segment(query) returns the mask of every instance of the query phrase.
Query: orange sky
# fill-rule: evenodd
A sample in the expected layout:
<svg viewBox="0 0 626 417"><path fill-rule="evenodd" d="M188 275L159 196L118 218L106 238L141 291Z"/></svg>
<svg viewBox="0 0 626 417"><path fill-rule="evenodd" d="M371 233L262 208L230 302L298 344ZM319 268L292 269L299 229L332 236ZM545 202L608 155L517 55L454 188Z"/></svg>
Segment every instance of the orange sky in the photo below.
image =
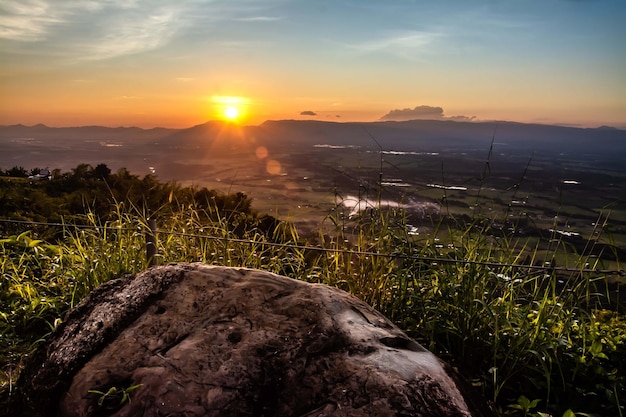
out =
<svg viewBox="0 0 626 417"><path fill-rule="evenodd" d="M258 124L268 119L298 118L341 121L375 121L392 110L423 106L443 108L439 117L466 116L481 120L502 120L594 126L607 124L626 128L626 27L626 2L615 0L595 2L546 1L476 2L446 1L424 4L400 0L392 3L369 0L303 2L274 0L214 2L164 2L136 1L4 0L0 6L0 124L21 124L189 127L220 116L215 97L241 97L241 123Z"/></svg>

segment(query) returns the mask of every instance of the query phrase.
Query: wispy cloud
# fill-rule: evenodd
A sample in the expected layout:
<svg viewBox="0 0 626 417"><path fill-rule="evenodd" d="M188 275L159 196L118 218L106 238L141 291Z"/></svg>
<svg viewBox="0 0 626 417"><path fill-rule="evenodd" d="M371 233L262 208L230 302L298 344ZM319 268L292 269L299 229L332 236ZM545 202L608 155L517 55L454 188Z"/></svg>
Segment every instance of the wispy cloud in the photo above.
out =
<svg viewBox="0 0 626 417"><path fill-rule="evenodd" d="M421 54L425 53L430 51L433 44L442 37L442 33L423 31L401 31L387 34L374 39L372 39L362 42L345 45L351 50L358 53L365 54L384 52L392 54L402 58L411 59L419 59Z"/></svg>
<svg viewBox="0 0 626 417"><path fill-rule="evenodd" d="M152 1L142 0L3 0L0 4L0 38L17 42L41 43L42 52L56 56L61 49L66 58L85 60L98 60L153 50L167 43L184 23L180 18L187 7L186 3L160 5Z"/></svg>
<svg viewBox="0 0 626 417"><path fill-rule="evenodd" d="M0 5L0 38L25 42L32 42L44 39L52 25L58 24L64 21L62 17L63 13L51 6L48 2L40 0L4 0Z"/></svg>
<svg viewBox="0 0 626 417"><path fill-rule="evenodd" d="M245 23L257 23L278 21L281 17L267 12L273 2L239 1L225 2L210 0L180 1L176 2L145 0L0 0L0 39L9 40L0 49L23 54L23 43L28 43L29 51L45 56L74 61L87 61L102 60L156 50L181 39L191 43L209 39L207 33L215 34L215 28L223 28L217 32L225 35L232 30L227 24L232 22ZM234 37L231 41L242 42ZM221 39L226 42L232 39Z"/></svg>
<svg viewBox="0 0 626 417"><path fill-rule="evenodd" d="M139 13L125 14L116 19L105 33L100 34L96 39L83 47L85 53L84 57L88 59L105 59L118 56L143 52L155 49L161 46L171 39L177 29L176 18L177 14L175 9L157 10L145 15Z"/></svg>
<svg viewBox="0 0 626 417"><path fill-rule="evenodd" d="M235 19L236 21L245 22L269 22L281 20L283 18L276 16L251 16L249 17L243 17Z"/></svg>

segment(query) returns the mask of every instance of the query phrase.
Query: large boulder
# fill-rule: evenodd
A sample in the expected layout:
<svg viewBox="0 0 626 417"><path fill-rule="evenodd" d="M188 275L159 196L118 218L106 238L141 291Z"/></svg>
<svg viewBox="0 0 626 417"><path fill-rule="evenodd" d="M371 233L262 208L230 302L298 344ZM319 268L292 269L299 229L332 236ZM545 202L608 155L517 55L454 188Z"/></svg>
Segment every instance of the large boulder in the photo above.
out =
<svg viewBox="0 0 626 417"><path fill-rule="evenodd" d="M447 366L365 303L340 290L319 284L311 284L257 270L208 266L200 264L173 264L111 281L97 288L70 313L48 343L40 348L22 373L19 386L23 401L23 415L36 416L351 416L460 416L483 415L461 395L463 389Z"/></svg>

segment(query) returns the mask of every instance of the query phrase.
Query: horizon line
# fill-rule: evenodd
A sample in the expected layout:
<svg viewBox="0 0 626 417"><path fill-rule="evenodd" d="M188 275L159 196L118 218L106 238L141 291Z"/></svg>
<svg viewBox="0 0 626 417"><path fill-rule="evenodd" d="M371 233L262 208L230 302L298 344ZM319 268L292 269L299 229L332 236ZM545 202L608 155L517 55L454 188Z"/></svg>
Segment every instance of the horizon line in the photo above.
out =
<svg viewBox="0 0 626 417"><path fill-rule="evenodd" d="M268 119L258 124L241 124L215 119L210 119L204 122L184 127L168 127L164 126L144 127L133 125L100 125L96 124L78 125L50 125L43 123L38 123L30 125L21 123L7 124L0 125L1 128L16 127L34 128L39 127L43 127L52 129L73 128L95 128L118 129L140 129L145 131L158 129L175 130L184 130L213 123L242 128L259 127L268 122L312 122L332 124L363 124L386 123L427 122L443 122L471 124L496 123L548 126L583 129L603 129L626 130L626 122L614 125L602 124L592 126L579 124L565 123L556 123L524 122L509 120L494 119L486 120L456 120L448 118L433 118L431 119L423 118L400 120L391 120L353 121L328 120L308 119L284 118L282 119Z"/></svg>

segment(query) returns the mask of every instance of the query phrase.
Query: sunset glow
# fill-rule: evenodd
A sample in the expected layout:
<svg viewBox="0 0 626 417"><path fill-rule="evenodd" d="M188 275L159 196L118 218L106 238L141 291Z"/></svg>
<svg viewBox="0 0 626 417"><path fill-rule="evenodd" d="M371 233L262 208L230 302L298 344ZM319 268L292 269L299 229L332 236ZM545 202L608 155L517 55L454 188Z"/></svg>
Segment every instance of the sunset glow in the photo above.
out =
<svg viewBox="0 0 626 417"><path fill-rule="evenodd" d="M232 106L227 106L224 110L224 115L227 120L235 121L238 117L239 115L239 111L236 107Z"/></svg>
<svg viewBox="0 0 626 417"><path fill-rule="evenodd" d="M583 1L464 1L428 2L353 0L338 3L261 0L170 2L135 1L5 0L0 6L0 124L103 125L186 127L212 120L226 120L243 124L260 124L266 120L293 119L336 121L375 121L390 117L466 120L494 120L598 126L603 124L626 128L626 55L624 51L626 4L623 0Z"/></svg>
<svg viewBox="0 0 626 417"><path fill-rule="evenodd" d="M214 96L210 99L213 105L213 118L219 120L223 120L231 122L241 122L244 117L248 106L249 100L242 97L232 96Z"/></svg>

